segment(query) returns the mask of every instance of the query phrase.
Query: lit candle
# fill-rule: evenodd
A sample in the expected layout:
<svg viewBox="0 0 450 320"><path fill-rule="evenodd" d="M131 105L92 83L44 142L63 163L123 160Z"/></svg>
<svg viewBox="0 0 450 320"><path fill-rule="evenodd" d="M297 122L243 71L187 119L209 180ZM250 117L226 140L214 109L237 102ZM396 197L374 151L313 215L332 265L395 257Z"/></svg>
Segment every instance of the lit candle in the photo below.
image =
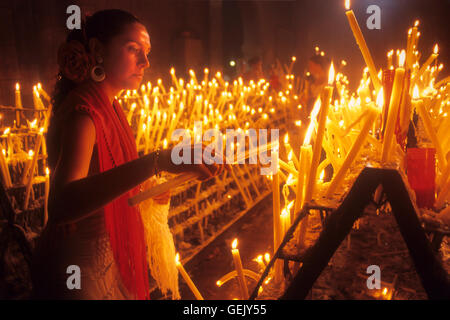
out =
<svg viewBox="0 0 450 320"><path fill-rule="evenodd" d="M312 148L309 142L306 146L305 143L300 149L300 163L298 171L297 182L297 188L295 205L294 214L294 220L299 212L303 208L304 194L304 187L306 183L307 172L308 168L307 166L308 158L311 159L312 155Z"/></svg>
<svg viewBox="0 0 450 320"><path fill-rule="evenodd" d="M173 83L175 83L177 90L178 92L180 89L180 85L176 77L175 73L175 69L173 67L170 69L170 73L172 78Z"/></svg>
<svg viewBox="0 0 450 320"><path fill-rule="evenodd" d="M197 300L204 300L204 299L195 285L187 273L182 265L179 260L179 255L177 252L175 259L175 263L178 270L187 284L189 288L190 288Z"/></svg>
<svg viewBox="0 0 450 320"><path fill-rule="evenodd" d="M433 52L423 65L421 67L416 77L416 79L420 79L420 77L430 65L438 56L438 47L437 43L434 47Z"/></svg>
<svg viewBox="0 0 450 320"><path fill-rule="evenodd" d="M138 130L136 140L136 144L138 148L140 143L140 142L143 132L143 128L144 120L145 116L144 109L141 109L140 112L140 116L138 124Z"/></svg>
<svg viewBox="0 0 450 320"><path fill-rule="evenodd" d="M38 83L37 85L37 89L40 95L42 95L44 99L46 99L50 104L51 100L49 96L46 92L42 87L41 83Z"/></svg>
<svg viewBox="0 0 450 320"><path fill-rule="evenodd" d="M240 257L239 251L237 248L237 239L233 239L235 240L232 243L232 253L235 267L238 277L238 278L241 294L242 299L244 300L248 299L249 295L248 294L248 290L244 275L242 264Z"/></svg>
<svg viewBox="0 0 450 320"><path fill-rule="evenodd" d="M391 147L394 141L394 132L397 119L400 102L400 100L404 82L405 70L403 67L405 59L405 52L404 49L400 55L399 62L399 67L395 71L394 81L390 100L388 112L388 116L386 124L386 128L383 140L382 151L382 157L381 159L382 163L386 163L389 160Z"/></svg>
<svg viewBox="0 0 450 320"><path fill-rule="evenodd" d="M15 98L15 107L19 109L20 108L21 110L22 106L22 102L21 98L20 87L19 83L16 83ZM19 129L20 125L20 111L18 110L16 110L16 125Z"/></svg>
<svg viewBox="0 0 450 320"><path fill-rule="evenodd" d="M326 195L328 197L332 197L337 188L338 188L344 179L350 167L359 154L366 141L370 131L377 116L378 112L375 108L373 101L372 104L367 111L366 120L363 127L360 132L347 155L342 165L334 176L331 182Z"/></svg>
<svg viewBox="0 0 450 320"><path fill-rule="evenodd" d="M272 175L273 200L273 232L274 254L281 243L283 235L282 234L282 226L280 222L279 216L280 212L280 196L279 183L280 185L279 178L279 173L278 171ZM277 282L282 279L282 264L281 260L275 262L275 274L274 276Z"/></svg>
<svg viewBox="0 0 450 320"><path fill-rule="evenodd" d="M7 161L5 155L6 153L4 149L3 148L1 153L0 151L0 168L2 176L2 181L3 179L6 188L10 188L12 185L11 186L9 171Z"/></svg>
<svg viewBox="0 0 450 320"><path fill-rule="evenodd" d="M132 104L128 113L127 117L127 121L131 126L131 122L134 111L137 105L136 103L132 103Z"/></svg>
<svg viewBox="0 0 450 320"><path fill-rule="evenodd" d="M436 153L438 162L438 165L442 173L447 165L443 150L436 133L433 127L431 120L425 107L422 99L419 99L419 90L416 84L413 91L413 97L412 104L416 109L419 115L423 122L425 130L427 133L433 144L436 149Z"/></svg>
<svg viewBox="0 0 450 320"><path fill-rule="evenodd" d="M328 86L325 87L323 93L323 98L324 100L320 109L316 139L314 145L308 181L306 186L304 202L307 203L311 201L314 195L314 191L316 182L317 168L319 164L321 155L322 147L322 143L324 135L329 107L332 95L333 89L332 85L334 81L334 68L332 63L330 68L328 82Z"/></svg>
<svg viewBox="0 0 450 320"><path fill-rule="evenodd" d="M41 146L43 137L42 132L43 134L43 128L41 128L41 129L37 136L35 146L34 152L31 164L28 171L29 172L29 176L26 188L24 207L25 210L28 209L29 200L34 174L34 173L39 155L39 151ZM23 181L26 181L26 176L27 172L24 172Z"/></svg>
<svg viewBox="0 0 450 320"><path fill-rule="evenodd" d="M362 54L366 64L369 69L369 72L376 91L378 91L381 86L380 82L377 76L377 70L375 66L371 55L366 43L363 35L360 28L355 16L353 10L350 10L350 0L345 0L346 14L347 17L354 36Z"/></svg>

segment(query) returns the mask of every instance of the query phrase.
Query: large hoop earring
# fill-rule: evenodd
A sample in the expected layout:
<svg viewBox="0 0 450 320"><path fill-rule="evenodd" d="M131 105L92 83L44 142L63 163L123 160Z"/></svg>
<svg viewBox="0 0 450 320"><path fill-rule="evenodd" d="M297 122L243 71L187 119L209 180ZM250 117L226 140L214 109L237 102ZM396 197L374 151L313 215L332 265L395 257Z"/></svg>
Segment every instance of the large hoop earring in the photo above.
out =
<svg viewBox="0 0 450 320"><path fill-rule="evenodd" d="M94 81L99 82L103 81L105 78L106 77L104 69L101 65L95 65L91 70L91 77Z"/></svg>

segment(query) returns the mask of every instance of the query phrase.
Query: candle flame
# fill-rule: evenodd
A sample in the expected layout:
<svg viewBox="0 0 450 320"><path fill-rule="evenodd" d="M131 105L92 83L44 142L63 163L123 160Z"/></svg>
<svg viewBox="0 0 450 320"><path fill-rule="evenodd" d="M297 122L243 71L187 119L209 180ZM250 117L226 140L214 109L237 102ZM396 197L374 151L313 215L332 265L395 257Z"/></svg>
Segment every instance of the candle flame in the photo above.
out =
<svg viewBox="0 0 450 320"><path fill-rule="evenodd" d="M403 67L405 62L405 54L406 56L405 50L402 50L399 56L399 67Z"/></svg>
<svg viewBox="0 0 450 320"><path fill-rule="evenodd" d="M322 183L323 182L325 174L325 172L323 169L320 174L319 179Z"/></svg>
<svg viewBox="0 0 450 320"><path fill-rule="evenodd" d="M17 91L21 90L20 89L20 87L19 83L15 83L17 84L15 86Z"/></svg>
<svg viewBox="0 0 450 320"><path fill-rule="evenodd" d="M232 249L236 249L237 248L237 244L238 242L237 238L235 238L232 243Z"/></svg>
<svg viewBox="0 0 450 320"><path fill-rule="evenodd" d="M417 85L417 83L414 87L413 92L413 99L419 99L420 95L419 94L419 89Z"/></svg>
<svg viewBox="0 0 450 320"><path fill-rule="evenodd" d="M284 137L284 143L287 144L289 143L289 137L287 132Z"/></svg>
<svg viewBox="0 0 450 320"><path fill-rule="evenodd" d="M34 153L34 151L33 150L29 150L28 155L30 156L28 157L33 157Z"/></svg>
<svg viewBox="0 0 450 320"><path fill-rule="evenodd" d="M178 264L180 263L180 260L179 253L176 253L175 259L175 263Z"/></svg>
<svg viewBox="0 0 450 320"><path fill-rule="evenodd" d="M264 259L266 262L267 263L271 262L270 261L270 254L269 253L265 253L264 258Z"/></svg>
<svg viewBox="0 0 450 320"><path fill-rule="evenodd" d="M350 8L350 0L345 0L345 6L346 10L349 10Z"/></svg>
<svg viewBox="0 0 450 320"><path fill-rule="evenodd" d="M172 67L170 70L171 75L174 75L175 73L175 69Z"/></svg>
<svg viewBox="0 0 450 320"><path fill-rule="evenodd" d="M5 134L5 135L9 133L10 132L10 128L8 127L4 130L3 134Z"/></svg>
<svg viewBox="0 0 450 320"><path fill-rule="evenodd" d="M385 287L382 292L383 295L386 295L388 290L386 287Z"/></svg>
<svg viewBox="0 0 450 320"><path fill-rule="evenodd" d="M419 26L419 20L416 20L414 24L414 28L415 27Z"/></svg>
<svg viewBox="0 0 450 320"><path fill-rule="evenodd" d="M46 175L49 176L50 172L49 168L47 166L45 170L46 171Z"/></svg>
<svg viewBox="0 0 450 320"><path fill-rule="evenodd" d="M383 87L381 87L380 91L379 91L377 96L376 103L378 107L378 108L382 109L384 104L384 94Z"/></svg>
<svg viewBox="0 0 450 320"><path fill-rule="evenodd" d="M412 33L412 29L411 27L408 31L408 35L411 35Z"/></svg>
<svg viewBox="0 0 450 320"><path fill-rule="evenodd" d="M294 62L296 61L296 57L294 55L292 58L293 63Z"/></svg>
<svg viewBox="0 0 450 320"><path fill-rule="evenodd" d="M334 81L335 75L335 71L334 66L332 61L329 71L328 82L329 85L332 85Z"/></svg>
<svg viewBox="0 0 450 320"><path fill-rule="evenodd" d="M433 51L434 54L438 54L438 48L439 50L438 45L439 44L435 44Z"/></svg>
<svg viewBox="0 0 450 320"><path fill-rule="evenodd" d="M310 123L306 133L305 136L303 144L305 146L310 144L310 142L313 130L314 130L314 121L318 114L321 106L321 101L319 97L315 102L314 107L311 113L310 119Z"/></svg>
<svg viewBox="0 0 450 320"><path fill-rule="evenodd" d="M216 284L219 288L222 284L222 283L219 279L216 283Z"/></svg>

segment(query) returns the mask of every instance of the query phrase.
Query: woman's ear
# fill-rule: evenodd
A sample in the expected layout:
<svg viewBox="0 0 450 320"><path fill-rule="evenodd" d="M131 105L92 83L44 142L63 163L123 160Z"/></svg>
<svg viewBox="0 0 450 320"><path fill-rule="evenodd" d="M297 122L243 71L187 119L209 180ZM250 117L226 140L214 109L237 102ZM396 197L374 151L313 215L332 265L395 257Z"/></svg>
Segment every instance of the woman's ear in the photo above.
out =
<svg viewBox="0 0 450 320"><path fill-rule="evenodd" d="M96 60L103 59L104 55L104 47L100 41L96 38L91 38L89 41L88 46L89 44L89 50L92 55ZM100 61L96 61L99 62L100 64Z"/></svg>

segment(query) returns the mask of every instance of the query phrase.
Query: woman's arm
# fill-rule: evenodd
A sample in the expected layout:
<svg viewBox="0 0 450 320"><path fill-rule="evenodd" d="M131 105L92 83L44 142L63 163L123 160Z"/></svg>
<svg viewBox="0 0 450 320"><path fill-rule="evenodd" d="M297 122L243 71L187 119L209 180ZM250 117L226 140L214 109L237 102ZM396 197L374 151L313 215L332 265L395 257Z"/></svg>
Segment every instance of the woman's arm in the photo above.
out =
<svg viewBox="0 0 450 320"><path fill-rule="evenodd" d="M155 173L155 164L162 170L173 172L188 171L198 171L206 178L216 172L217 166L195 165L174 167L170 159L170 150L164 150L156 160L156 153L152 153L99 174L87 176L96 139L95 127L91 118L86 114L75 113L65 128L62 138L62 146L58 162L52 177L52 186L49 196L49 210L52 220L58 224L73 223L86 217L126 192L143 182Z"/></svg>

